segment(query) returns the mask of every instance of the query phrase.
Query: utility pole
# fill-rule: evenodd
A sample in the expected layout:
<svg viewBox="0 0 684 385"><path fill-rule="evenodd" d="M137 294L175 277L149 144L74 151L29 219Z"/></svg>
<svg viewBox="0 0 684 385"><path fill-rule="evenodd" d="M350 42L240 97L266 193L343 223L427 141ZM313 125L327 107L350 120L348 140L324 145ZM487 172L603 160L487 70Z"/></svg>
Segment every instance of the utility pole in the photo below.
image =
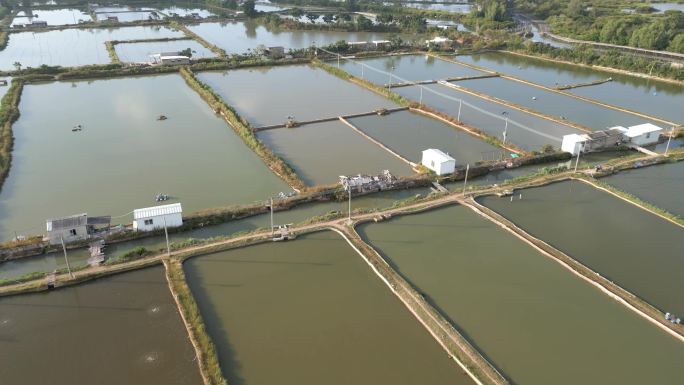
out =
<svg viewBox="0 0 684 385"><path fill-rule="evenodd" d="M164 225L164 229L166 241L167 253L167 257L170 257L171 252L170 250L170 246L167 228L166 218L164 214L163 219Z"/></svg>
<svg viewBox="0 0 684 385"><path fill-rule="evenodd" d="M337 57L337 66L339 70L340 67L340 58L341 56L338 52Z"/></svg>
<svg viewBox="0 0 684 385"><path fill-rule="evenodd" d="M392 78L392 73L395 68L393 65L390 70L389 75L388 92L392 91L391 90Z"/></svg>
<svg viewBox="0 0 684 385"><path fill-rule="evenodd" d="M574 171L576 174L578 167L578 165L581 153L582 152L584 148L584 144L583 143L579 150L577 157L575 166Z"/></svg>
<svg viewBox="0 0 684 385"><path fill-rule="evenodd" d="M461 121L461 117L462 103L462 99L459 99L459 104L458 115L457 119L460 124Z"/></svg>
<svg viewBox="0 0 684 385"><path fill-rule="evenodd" d="M64 241L62 236L60 235L61 244L63 248L64 257L65 257L66 264L68 271L69 275L73 280L74 276L71 270L67 254L67 252Z"/></svg>
<svg viewBox="0 0 684 385"><path fill-rule="evenodd" d="M419 105L421 106L424 104L422 103L423 97L423 86L419 86L420 88L420 96Z"/></svg>
<svg viewBox="0 0 684 385"><path fill-rule="evenodd" d="M348 220L350 224L351 222L351 202L352 196L351 185L348 185Z"/></svg>
<svg viewBox="0 0 684 385"><path fill-rule="evenodd" d="M465 176L463 188L463 195L465 198L466 192L466 187L469 171L469 164L467 164Z"/></svg>
<svg viewBox="0 0 684 385"><path fill-rule="evenodd" d="M363 63L360 63L361 67L361 78L364 79L365 79L364 74L364 67L365 67Z"/></svg>
<svg viewBox="0 0 684 385"><path fill-rule="evenodd" d="M675 127L673 126L671 131L671 135L669 136L668 140L664 154L666 156L667 156L671 142L672 138L674 137L674 133Z"/></svg>
<svg viewBox="0 0 684 385"><path fill-rule="evenodd" d="M273 239L274 233L274 223L273 204L273 199L271 196L270 201L270 216L271 232L271 236Z"/></svg>

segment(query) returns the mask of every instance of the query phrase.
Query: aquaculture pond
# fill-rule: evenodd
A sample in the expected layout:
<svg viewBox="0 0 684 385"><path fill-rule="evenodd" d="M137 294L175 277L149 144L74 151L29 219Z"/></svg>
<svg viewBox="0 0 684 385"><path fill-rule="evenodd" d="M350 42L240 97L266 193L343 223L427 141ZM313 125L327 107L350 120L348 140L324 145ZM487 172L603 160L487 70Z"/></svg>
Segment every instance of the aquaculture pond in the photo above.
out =
<svg viewBox="0 0 684 385"><path fill-rule="evenodd" d="M464 123L502 140L504 131L506 131L506 142L514 144L524 150L531 151L540 150L546 143L560 149L563 135L583 132L572 127L533 115L529 113L509 108L503 105L457 90L440 85L426 85L423 94L423 101L425 105L455 118L459 117L459 106L461 110L460 120ZM420 90L418 86L396 88L394 91L403 96L415 101L420 101ZM463 100L463 105L458 101Z"/></svg>
<svg viewBox="0 0 684 385"><path fill-rule="evenodd" d="M27 32L11 33L6 48L0 52L0 70L15 70L15 63L21 64L21 68L32 67L37 67L44 64L51 66L80 66L94 64L106 64L111 61L105 46L105 41L118 40L151 39L184 36L181 32L160 26L150 27L139 27L131 27L108 29L101 28L93 29L69 29L40 32Z"/></svg>
<svg viewBox="0 0 684 385"><path fill-rule="evenodd" d="M682 194L684 191L684 162L678 162L662 165L638 169L627 170L608 177L601 180L619 189L636 196L643 200L668 211L674 214L684 218L684 198Z"/></svg>
<svg viewBox="0 0 684 385"><path fill-rule="evenodd" d="M98 21L106 20L111 17L116 17L119 22L129 22L145 20L158 20L162 18L162 15L154 11L114 11L110 12L103 12L105 13L98 12L96 15Z"/></svg>
<svg viewBox="0 0 684 385"><path fill-rule="evenodd" d="M186 232L177 233L171 232L169 236L172 247L174 243L180 244L185 243L192 239L199 240L222 236L229 236L239 232L268 229L270 225L270 214L263 214L212 226L205 227ZM35 272L51 272L57 269L67 268L63 253L59 251L54 253L11 260L0 263L0 279L13 279ZM278 211L274 213L274 223L279 225L286 224L297 224L314 217L336 211L340 213L348 213L348 200L319 202L301 206L285 211ZM418 194L425 196L430 193L430 189L426 187L377 193L369 195L354 197L352 204L352 211L385 208L392 206L395 202L414 197ZM138 247L143 247L151 251L155 251L166 248L165 239L162 235L130 241L108 244L105 250L106 258L115 258ZM68 251L68 257L71 267L85 265L90 255L86 247Z"/></svg>
<svg viewBox="0 0 684 385"><path fill-rule="evenodd" d="M113 215L113 223L130 223L132 209L158 205L154 198L160 192L170 195L173 202L181 202L186 214L205 208L248 203L266 198L281 191L288 191L289 187L269 169L178 75L90 81L60 82L25 86L19 107L21 115L13 127L15 138L12 167L0 195L0 239L8 239L16 234L40 234L45 233L45 219L86 212L91 215Z"/></svg>
<svg viewBox="0 0 684 385"><path fill-rule="evenodd" d="M206 83L222 97L227 104L235 108L239 114L250 122L253 127L276 124L283 124L290 118L300 122L310 120L372 111L381 108L396 108L396 104L359 86L336 77L320 69L305 65L296 65L292 66L263 67L217 72L203 72L198 74L199 79Z"/></svg>
<svg viewBox="0 0 684 385"><path fill-rule="evenodd" d="M409 81L441 80L449 78L483 75L486 73L428 55L400 55L396 56L383 57L351 61L341 59L340 68L355 76L372 82L376 84L386 86L389 81L389 73L392 73L392 84L403 83L402 79ZM337 61L330 61L330 65L337 66Z"/></svg>
<svg viewBox="0 0 684 385"><path fill-rule="evenodd" d="M104 278L75 286L61 288L55 291L0 298L0 376L7 384L49 384L53 385L84 384L118 385L122 384L195 385L202 383L194 351L169 290L162 267L154 267Z"/></svg>
<svg viewBox="0 0 684 385"><path fill-rule="evenodd" d="M92 21L92 16L79 9L38 9L27 11L19 11L12 22L13 25L20 24L27 24L33 21L46 21L50 26L63 25L68 25L77 24L81 21L88 22Z"/></svg>
<svg viewBox="0 0 684 385"><path fill-rule="evenodd" d="M379 174L384 170L388 170L396 176L410 175L412 171L409 165L377 145L355 132L351 128L339 121L303 125L295 128L283 128L263 131L258 133L258 137L278 155L294 168L298 176L308 185L332 184L338 183L340 175L349 175L366 174L375 175Z"/></svg>
<svg viewBox="0 0 684 385"><path fill-rule="evenodd" d="M368 135L409 160L417 163L421 163L422 151L431 148L440 149L455 158L457 165L474 164L480 161L499 158L503 150L488 143L481 139L449 125L438 120L408 111L401 111L382 116L370 116L351 119L350 122Z"/></svg>
<svg viewBox="0 0 684 385"><path fill-rule="evenodd" d="M194 13L198 14L199 17L204 18L215 16L215 14L205 9L195 8L188 8L176 6L171 6L159 9L160 12L167 16L172 17L176 14L181 17L187 17Z"/></svg>
<svg viewBox="0 0 684 385"><path fill-rule="evenodd" d="M559 63L501 52L488 52L483 54L456 56L457 60L480 66L526 80L551 87L573 84L584 83L612 78L611 82L598 85L571 89L566 91L575 94L675 122L682 123L684 119L680 106L684 104L684 87L680 85L598 70L590 68L568 64Z"/></svg>
<svg viewBox="0 0 684 385"><path fill-rule="evenodd" d="M303 236L294 241L278 243L272 242L189 259L184 266L188 282L197 302L208 332L216 346L222 370L229 383L248 384L288 383L305 385L366 383L371 384L472 384L472 382L368 266L340 236L332 232L322 232Z"/></svg>
<svg viewBox="0 0 684 385"><path fill-rule="evenodd" d="M150 56L166 52L177 52L190 49L193 59L209 58L217 56L213 52L194 40L189 39L187 40L181 40L158 42L128 43L124 44L116 44L115 49L119 59L123 62L151 62Z"/></svg>
<svg viewBox="0 0 684 385"><path fill-rule="evenodd" d="M308 48L314 44L318 46L325 46L341 40L352 41L386 40L387 34L370 32L347 32L307 30L303 31L282 31L267 28L254 22L249 21L245 22L215 23L203 23L187 27L202 37L230 53L241 54L255 49L261 45L266 47L283 46L286 50Z"/></svg>
<svg viewBox="0 0 684 385"><path fill-rule="evenodd" d="M684 314L684 305L680 296L684 286L681 276L684 266L680 245L684 229L638 207L580 181L566 181L542 187L522 190L522 199L511 200L494 197L483 197L480 202L503 215L534 236L552 245L600 274L666 312Z"/></svg>
<svg viewBox="0 0 684 385"><path fill-rule="evenodd" d="M517 238L465 207L455 206L415 215L395 217L387 222L363 225L359 229L360 235L372 245L479 349L514 384L540 385L613 384L669 384L684 381L681 362L684 357L684 344L666 333L568 271L559 264L528 246Z"/></svg>
<svg viewBox="0 0 684 385"><path fill-rule="evenodd" d="M659 123L635 115L600 106L565 95L545 90L515 81L501 78L490 78L488 79L469 80L458 82L458 86L511 102L520 106L558 118L577 123L593 130L601 130L616 126L628 126L650 122L655 124Z"/></svg>

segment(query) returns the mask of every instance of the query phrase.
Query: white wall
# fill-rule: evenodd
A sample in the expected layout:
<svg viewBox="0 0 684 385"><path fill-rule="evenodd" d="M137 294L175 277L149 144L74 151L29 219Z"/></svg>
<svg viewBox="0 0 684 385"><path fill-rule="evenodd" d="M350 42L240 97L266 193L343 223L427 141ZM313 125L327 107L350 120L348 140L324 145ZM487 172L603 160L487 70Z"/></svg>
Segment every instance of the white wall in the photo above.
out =
<svg viewBox="0 0 684 385"><path fill-rule="evenodd" d="M175 214L170 214L138 219L133 221L133 228L140 231L152 231L158 229L163 229L166 221L166 227L169 228L178 227L182 225L182 213L177 213ZM151 225L150 223L146 224L145 221L152 221Z"/></svg>
<svg viewBox="0 0 684 385"><path fill-rule="evenodd" d="M631 138L631 142L639 146L643 146L653 144L658 142L659 138L660 132L652 132L644 134Z"/></svg>

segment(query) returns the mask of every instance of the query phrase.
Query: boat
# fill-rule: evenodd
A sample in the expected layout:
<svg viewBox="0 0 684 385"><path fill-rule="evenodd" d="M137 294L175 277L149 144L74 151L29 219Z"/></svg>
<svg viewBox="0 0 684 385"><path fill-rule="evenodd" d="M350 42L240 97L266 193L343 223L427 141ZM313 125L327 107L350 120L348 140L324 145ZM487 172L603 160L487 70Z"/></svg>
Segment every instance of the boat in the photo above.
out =
<svg viewBox="0 0 684 385"><path fill-rule="evenodd" d="M155 197L155 201L159 202L164 201L166 201L170 199L169 195L161 193L158 193Z"/></svg>

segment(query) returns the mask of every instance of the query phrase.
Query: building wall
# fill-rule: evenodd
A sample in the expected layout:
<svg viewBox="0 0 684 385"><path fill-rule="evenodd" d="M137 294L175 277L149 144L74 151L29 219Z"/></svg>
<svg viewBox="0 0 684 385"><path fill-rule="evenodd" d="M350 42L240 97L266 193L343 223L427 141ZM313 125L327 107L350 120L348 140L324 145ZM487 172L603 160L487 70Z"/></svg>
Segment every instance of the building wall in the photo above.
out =
<svg viewBox="0 0 684 385"><path fill-rule="evenodd" d="M182 225L182 216L181 212L176 214L170 214L138 219L133 221L133 228L140 231L152 231L158 229L163 229L166 221L166 227L169 228L178 227ZM145 221L150 220L153 222L150 224L146 224Z"/></svg>
<svg viewBox="0 0 684 385"><path fill-rule="evenodd" d="M653 144L658 142L660 133L658 132L650 132L652 133L648 133L634 137L632 138L631 142L639 146L643 146Z"/></svg>
<svg viewBox="0 0 684 385"><path fill-rule="evenodd" d="M65 243L87 239L88 237L87 228L84 226L73 228L76 232L76 235L73 235L70 230L72 229L66 229L56 230L48 232L48 237L51 244L60 244L61 242L60 236L62 237Z"/></svg>

